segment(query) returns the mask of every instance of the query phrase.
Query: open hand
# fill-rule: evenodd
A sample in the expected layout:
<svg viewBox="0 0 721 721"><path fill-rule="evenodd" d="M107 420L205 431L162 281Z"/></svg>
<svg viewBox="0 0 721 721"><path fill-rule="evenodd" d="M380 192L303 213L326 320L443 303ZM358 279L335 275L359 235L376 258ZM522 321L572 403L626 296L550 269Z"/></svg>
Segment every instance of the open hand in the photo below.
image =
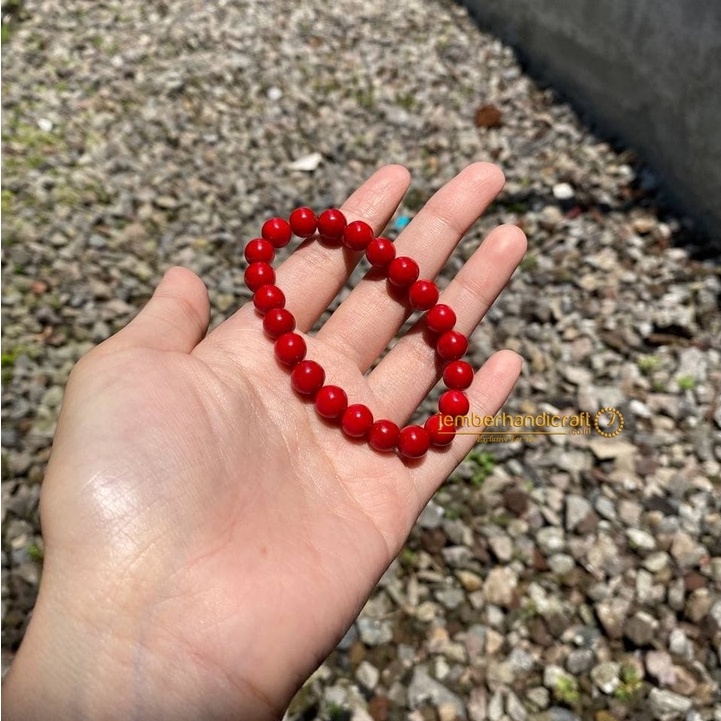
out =
<svg viewBox="0 0 721 721"><path fill-rule="evenodd" d="M252 304L247 304L208 335L209 305L205 284L189 270L174 268L167 273L149 303L127 327L85 356L71 373L42 494L40 509L47 556L36 611L5 688L2 708L8 719L279 719L295 691L337 643L404 542L423 506L470 449L474 437L459 435L449 447L410 464L350 440L316 416L312 403L302 401L291 391L287 369L279 365ZM366 278L353 290L315 337L307 337L308 355L326 369L326 381L344 387L352 401L368 404L375 417L405 423L439 377L433 351L419 333L409 333L368 375L364 375L399 329L409 312L386 294L385 283ZM419 261L422 277L434 278L462 237L503 186L502 173L492 165L474 163L440 190L397 238L396 247ZM441 296L458 313L458 330L470 334L506 283L525 251L525 237L514 225L493 230ZM277 268L277 280L302 333L309 330L346 281L361 254L324 247L311 238ZM383 167L348 199L341 209L349 220L363 219L380 233L410 184L407 170L398 166ZM521 369L518 355L502 350L485 363L468 392L472 413L494 414L504 402Z"/></svg>

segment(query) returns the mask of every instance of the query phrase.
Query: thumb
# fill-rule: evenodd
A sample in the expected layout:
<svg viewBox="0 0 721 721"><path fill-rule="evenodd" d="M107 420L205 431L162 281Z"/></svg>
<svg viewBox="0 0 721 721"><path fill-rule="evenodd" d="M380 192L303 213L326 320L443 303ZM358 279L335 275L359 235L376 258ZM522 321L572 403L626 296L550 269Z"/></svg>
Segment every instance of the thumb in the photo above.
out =
<svg viewBox="0 0 721 721"><path fill-rule="evenodd" d="M207 289L204 283L194 272L176 265L167 271L147 304L127 326L106 342L116 348L120 346L131 347L140 347L189 353L204 337L207 332L210 319L210 309Z"/></svg>

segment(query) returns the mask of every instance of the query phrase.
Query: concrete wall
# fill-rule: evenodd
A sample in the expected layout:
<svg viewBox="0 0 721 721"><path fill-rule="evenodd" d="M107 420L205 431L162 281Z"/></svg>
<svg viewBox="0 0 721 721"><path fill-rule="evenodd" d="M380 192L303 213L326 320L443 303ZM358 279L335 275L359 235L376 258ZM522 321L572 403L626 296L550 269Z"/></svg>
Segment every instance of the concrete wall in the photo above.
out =
<svg viewBox="0 0 721 721"><path fill-rule="evenodd" d="M721 0L462 0L482 26L515 47L533 74L555 87L593 118L607 135L639 151L661 180L663 190L680 209L695 217L714 241L721 238Z"/></svg>

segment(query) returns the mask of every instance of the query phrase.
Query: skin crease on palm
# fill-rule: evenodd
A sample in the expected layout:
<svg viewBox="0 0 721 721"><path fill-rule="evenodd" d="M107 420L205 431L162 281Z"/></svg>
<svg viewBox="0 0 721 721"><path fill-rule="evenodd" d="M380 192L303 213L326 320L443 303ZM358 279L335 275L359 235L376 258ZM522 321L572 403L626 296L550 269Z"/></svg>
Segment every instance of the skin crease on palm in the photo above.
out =
<svg viewBox="0 0 721 721"><path fill-rule="evenodd" d="M171 719L280 719L293 694L338 642L403 544L423 506L474 444L473 436L458 436L449 447L410 464L349 439L317 417L312 404L296 398L250 303L208 334L209 304L205 284L189 270L172 267L140 314L124 329L86 355L71 373L41 497L41 516L46 552L41 588L32 621L3 690L4 719ZM326 381L343 386L352 402L365 402L376 416L405 423L439 377L433 351L419 333L409 332L369 374L370 367L403 323L408 310L387 296L385 282L364 279L308 343L308 356L326 368ZM425 278L435 277L464 234L503 187L503 174L492 164L470 164L434 196L395 242L399 253L415 257ZM471 333L525 254L526 238L516 226L502 226L492 231L440 297L457 311L459 331ZM300 330L306 333L341 288L361 254L325 247L312 239L303 243L276 271ZM409 173L402 166L386 166L374 174L341 207L349 220L364 219L380 234L409 187ZM472 411L484 415L498 411L520 373L521 359L511 351L499 351L482 366L468 392Z"/></svg>

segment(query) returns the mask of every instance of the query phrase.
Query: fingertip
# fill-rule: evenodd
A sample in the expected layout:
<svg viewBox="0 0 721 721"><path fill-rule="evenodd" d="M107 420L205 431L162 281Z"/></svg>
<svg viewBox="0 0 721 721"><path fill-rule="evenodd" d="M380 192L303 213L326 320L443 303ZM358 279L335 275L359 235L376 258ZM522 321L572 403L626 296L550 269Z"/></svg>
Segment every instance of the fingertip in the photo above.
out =
<svg viewBox="0 0 721 721"><path fill-rule="evenodd" d="M497 370L505 374L510 370L515 372L516 374L520 374L524 360L520 354L510 349L503 349L493 354L487 363L492 363L493 370Z"/></svg>
<svg viewBox="0 0 721 721"><path fill-rule="evenodd" d="M527 237L521 228L513 224L502 224L493 229L484 242L488 250L493 254L493 258L499 261L506 260L512 258L515 262L514 267L521 261L527 250L528 246Z"/></svg>
<svg viewBox="0 0 721 721"><path fill-rule="evenodd" d="M392 175L397 182L404 182L409 185L411 181L411 174L407 167L400 164L387 164L380 169L379 171Z"/></svg>
<svg viewBox="0 0 721 721"><path fill-rule="evenodd" d="M468 166L463 172L469 173L472 177L473 181L487 188L493 189L494 196L500 192L505 184L505 175L499 166L493 163L485 161L477 161Z"/></svg>

